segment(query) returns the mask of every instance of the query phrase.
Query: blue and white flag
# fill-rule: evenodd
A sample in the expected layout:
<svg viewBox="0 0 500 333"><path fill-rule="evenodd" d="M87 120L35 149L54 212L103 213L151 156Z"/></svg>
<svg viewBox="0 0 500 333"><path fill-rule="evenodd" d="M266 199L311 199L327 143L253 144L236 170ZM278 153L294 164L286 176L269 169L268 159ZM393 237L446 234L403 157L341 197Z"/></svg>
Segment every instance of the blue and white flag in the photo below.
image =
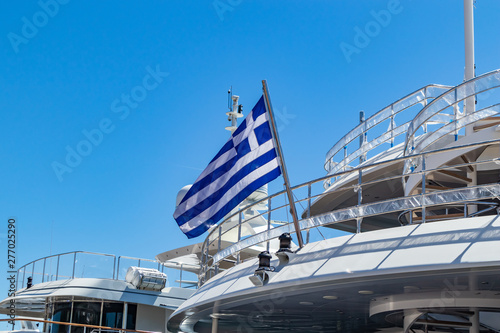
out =
<svg viewBox="0 0 500 333"><path fill-rule="evenodd" d="M222 218L257 189L278 177L281 173L263 97L261 97L257 104L206 168L186 194L175 210L174 217L182 231L190 238L199 236Z"/></svg>

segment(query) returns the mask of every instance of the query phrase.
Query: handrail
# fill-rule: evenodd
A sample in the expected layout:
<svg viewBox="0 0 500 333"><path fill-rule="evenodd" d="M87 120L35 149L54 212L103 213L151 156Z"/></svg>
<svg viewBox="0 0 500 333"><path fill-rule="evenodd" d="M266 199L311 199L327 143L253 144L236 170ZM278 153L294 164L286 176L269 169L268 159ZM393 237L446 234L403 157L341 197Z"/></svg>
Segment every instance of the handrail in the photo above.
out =
<svg viewBox="0 0 500 333"><path fill-rule="evenodd" d="M454 132L458 133L458 131L466 126L492 115L491 111L480 113L480 111L488 110L491 106L482 109L473 113L476 116L460 114L458 109L459 103L464 102L467 98L475 96L496 88L500 87L500 69L498 69L484 74L462 83L450 89L434 99L419 112L410 123L406 137L403 151L406 156L423 151L427 147L438 139L438 138L428 143L419 149L416 149L415 136L418 129L433 118L439 115L448 108L453 107L453 114L443 114L454 118L452 122L456 125L455 128L445 132L441 137L449 133ZM444 123L443 127L449 125L449 123ZM496 111L492 114L498 114L500 111Z"/></svg>
<svg viewBox="0 0 500 333"><path fill-rule="evenodd" d="M395 116L421 103L426 104L428 99L434 98L440 95L443 90L448 90L452 87L432 84L419 89L409 94L379 111L357 126L341 138L327 153L324 166L329 175L337 172L342 169L345 170L347 166L357 158L376 148L386 142L390 142L392 148L395 138L405 133L409 123L408 121L398 126L395 125ZM367 133L378 125L390 119L390 128L370 142L367 141ZM359 137L363 137L363 145L347 156L347 146ZM345 154L340 162L334 162L333 158L343 150ZM325 184L326 189L329 184Z"/></svg>
<svg viewBox="0 0 500 333"><path fill-rule="evenodd" d="M97 278L117 280L124 277L120 275L120 267L124 260L128 260L137 261L136 266L143 267L144 263L155 264L157 270L164 272L166 267L160 262L156 260L124 256L116 256L116 255L84 251L72 251L63 253L46 256L32 261L20 267L17 271L16 290L19 290L18 285L20 280L25 282L26 273L33 278L41 275L41 283L45 282L62 280L80 278L76 275L77 269L82 268L82 277L97 277L95 276L85 276L85 265L79 262L79 255L86 255L97 256L110 259L110 261L103 266L98 268L99 273ZM55 274L50 274L47 270L47 260L55 260L54 266ZM63 258L70 258L71 262L63 268L61 262ZM171 268L181 271L180 276L182 276L183 268L181 264L179 268ZM69 274L61 273L65 267ZM42 270L36 269L42 263ZM19 278L22 273L22 279ZM131 265L127 264L127 268Z"/></svg>

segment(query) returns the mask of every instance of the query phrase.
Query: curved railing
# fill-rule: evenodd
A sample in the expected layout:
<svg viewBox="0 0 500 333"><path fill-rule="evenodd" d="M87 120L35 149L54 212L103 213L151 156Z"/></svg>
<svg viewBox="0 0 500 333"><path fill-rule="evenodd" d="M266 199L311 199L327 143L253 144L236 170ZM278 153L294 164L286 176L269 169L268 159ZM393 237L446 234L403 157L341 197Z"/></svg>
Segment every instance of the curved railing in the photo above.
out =
<svg viewBox="0 0 500 333"><path fill-rule="evenodd" d="M495 70L472 79L461 84L449 90L436 98L421 110L410 123L408 129L405 141L404 152L406 156L425 151L431 145L447 135L453 134L456 141L459 135L460 130L481 120L496 115L500 114L500 103L492 103L493 100L499 101L491 96L500 92L494 90L500 87L500 70ZM441 126L434 129L427 135L423 135L418 131L428 123ZM467 114L463 111L467 102L474 103L474 112Z"/></svg>
<svg viewBox="0 0 500 333"><path fill-rule="evenodd" d="M17 271L16 290L18 290L19 281L21 284L21 289L25 284L27 277L31 277L33 284L62 280L81 278L97 278L104 279L123 280L127 271L130 266L153 268L165 273L167 268L159 262L154 260L115 255L81 251L75 251L43 257L28 263L20 267ZM180 275L182 278L182 265L180 265Z"/></svg>
<svg viewBox="0 0 500 333"><path fill-rule="evenodd" d="M419 210L423 212L420 223L425 223L429 217L425 215L425 210L444 205L464 204L487 200L500 199L500 183L494 183L436 191L426 192L424 187L421 194L396 197L387 200L363 203L363 196L355 194L358 198L358 205L339 209L313 216L310 212L312 203L327 195L348 191L352 193L362 193L364 188L373 186L379 183L396 180L403 182L408 176L403 174L369 181L363 181L364 176L377 168L404 162L415 157L403 157L359 167L352 170L340 172L334 176L354 179L356 181L330 191L323 192L321 183L330 176L323 177L297 186L292 188L296 205L305 207L299 224L301 232L307 232L314 229L349 221L357 221L357 233L363 231L363 218L384 214L393 213L397 216L404 212ZM202 265L199 277L199 286L223 270L220 266L235 265L242 261L241 254L246 252L247 258L256 257L259 251L269 249L269 242L276 239L284 232L296 233L292 223L276 222L270 218L280 212L284 215L289 211L289 206L279 197L284 197L284 192L279 192L244 208L232 215L211 230L202 247ZM414 171L414 176L426 179L432 173L444 170L454 170L471 166L490 165L497 165L500 170L500 156L491 159L459 164L444 166L437 168ZM416 156L422 160L432 158L433 155L476 147L500 144L500 139L426 152ZM255 218L265 218L268 226L265 230L258 233L248 234L244 232ZM268 210L248 220L243 219L244 212L262 203L267 203Z"/></svg>
<svg viewBox="0 0 500 333"><path fill-rule="evenodd" d="M377 153L376 149L384 143L389 143L391 147L404 141L398 142L397 138L406 133L411 121L416 113L415 107L421 108L426 106L428 101L441 95L452 87L440 85L428 85L391 104L373 115L358 125L337 142L327 153L324 167L330 176L340 171L345 171L349 168L357 166L356 160L361 157L365 158L369 152L373 152ZM355 141L361 139L361 143L351 153L348 147L355 143ZM328 188L332 182L332 178L329 178L325 181L324 188ZM338 161L334 160L340 153L342 158ZM402 122L400 125L396 125L396 118ZM385 124L385 128L380 127ZM373 140L368 138L373 136Z"/></svg>

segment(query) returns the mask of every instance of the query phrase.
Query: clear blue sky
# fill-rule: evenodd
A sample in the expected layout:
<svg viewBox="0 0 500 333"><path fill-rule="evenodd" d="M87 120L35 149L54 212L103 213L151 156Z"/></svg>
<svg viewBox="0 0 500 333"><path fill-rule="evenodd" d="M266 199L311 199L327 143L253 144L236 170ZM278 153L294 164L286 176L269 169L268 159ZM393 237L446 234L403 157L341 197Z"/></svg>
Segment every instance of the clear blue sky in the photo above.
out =
<svg viewBox="0 0 500 333"><path fill-rule="evenodd" d="M0 262L1 272L6 271L6 240L7 218L15 216L18 224L17 259L20 264L51 254L76 250L83 250L149 258L163 251L203 240L188 240L179 230L172 217L177 191L185 185L192 183L228 138L226 110L228 88L232 85L247 114L261 95L261 79L267 79L274 108L282 115L277 121L291 182L295 185L325 175L323 164L325 153L346 131L357 124L359 110L365 110L368 116L399 98L427 84L434 83L453 85L462 82L464 62L463 27L463 2L458 0L344 1L337 0L269 1L232 0L68 1L42 0L2 2L0 10L0 157L0 252L5 253ZM477 75L500 67L500 0L477 0L475 13ZM84 150L88 155L67 165L67 148ZM98 145L84 146L85 133L98 128L104 134L93 136ZM370 41L356 42L356 31L372 27ZM393 12L377 25L374 14L389 8ZM0 299L7 296L7 284L0 278ZM358 51L347 56L340 45L356 47ZM270 184L270 192L281 190L281 182ZM125 99L134 94L138 102Z"/></svg>

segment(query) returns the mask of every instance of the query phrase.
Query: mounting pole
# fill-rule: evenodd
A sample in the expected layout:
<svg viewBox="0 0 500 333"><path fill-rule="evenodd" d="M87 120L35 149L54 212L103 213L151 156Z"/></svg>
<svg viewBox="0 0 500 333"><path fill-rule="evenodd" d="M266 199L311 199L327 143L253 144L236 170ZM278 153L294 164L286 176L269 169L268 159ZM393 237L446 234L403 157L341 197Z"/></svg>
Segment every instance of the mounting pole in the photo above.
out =
<svg viewBox="0 0 500 333"><path fill-rule="evenodd" d="M464 37L465 44L465 71L464 80L467 81L473 79L475 76L475 66L474 43L474 15L473 6L474 0L464 0ZM468 97L465 102L465 115L471 114L475 112L475 97ZM473 125L466 125L466 135L469 135L473 133Z"/></svg>
<svg viewBox="0 0 500 333"><path fill-rule="evenodd" d="M464 27L465 61L465 70L464 81L472 80L475 76L475 66L474 43L474 0L464 0ZM467 116L474 113L476 108L475 103L475 96L472 96L465 99L465 115ZM467 173L467 177L472 180L467 186L473 186L477 185L477 171L476 166L473 166L474 170ZM474 133L473 124L466 125L465 132L466 137ZM477 212L478 208L477 205L471 205L469 211L471 213Z"/></svg>
<svg viewBox="0 0 500 333"><path fill-rule="evenodd" d="M290 206L290 211L292 215L294 225L297 237L299 248L303 248L303 241L300 228L298 221L296 209L294 200L292 192L289 185L289 181L280 144L278 133L277 131L271 104L267 87L267 83L266 80L262 80L263 87L263 91L265 102L266 108L269 115L271 128L275 145L280 162L281 169Z"/></svg>

